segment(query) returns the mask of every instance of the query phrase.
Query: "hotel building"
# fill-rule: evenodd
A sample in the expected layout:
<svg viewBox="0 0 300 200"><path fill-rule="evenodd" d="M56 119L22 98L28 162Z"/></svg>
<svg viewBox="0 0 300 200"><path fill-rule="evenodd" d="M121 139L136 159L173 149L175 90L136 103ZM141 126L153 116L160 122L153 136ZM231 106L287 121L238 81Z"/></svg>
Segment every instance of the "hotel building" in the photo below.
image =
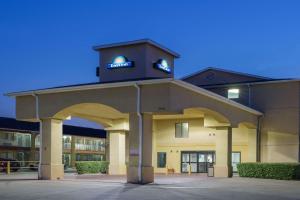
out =
<svg viewBox="0 0 300 200"><path fill-rule="evenodd" d="M180 57L179 54L149 39L95 46L93 48L100 56L97 72L99 82L10 93L6 95L16 98L16 113L17 119L40 122L42 127L42 150L40 179L52 179L63 178L63 168L60 156L63 152L61 140L63 135L62 122L70 116L80 117L97 122L103 126L108 133L109 147L109 174L126 174L128 183L149 183L154 181L154 173L166 173L167 171L177 173L187 173L190 168L192 173L207 172L208 167L214 166L214 177L231 177L237 162L299 162L299 140L300 116L299 103L300 81L293 79L276 79L215 68L206 68L190 75L179 79L174 78L175 65L174 60Z"/></svg>
<svg viewBox="0 0 300 200"><path fill-rule="evenodd" d="M0 117L0 158L18 160L22 167L27 167L31 165L34 165L39 162L39 154L40 142L39 125L38 123L30 122L18 121L12 118ZM105 160L105 144L106 133L104 130L74 126L67 125L63 125L63 132L62 143L63 149L62 160L65 168L74 167L76 161L96 161Z"/></svg>

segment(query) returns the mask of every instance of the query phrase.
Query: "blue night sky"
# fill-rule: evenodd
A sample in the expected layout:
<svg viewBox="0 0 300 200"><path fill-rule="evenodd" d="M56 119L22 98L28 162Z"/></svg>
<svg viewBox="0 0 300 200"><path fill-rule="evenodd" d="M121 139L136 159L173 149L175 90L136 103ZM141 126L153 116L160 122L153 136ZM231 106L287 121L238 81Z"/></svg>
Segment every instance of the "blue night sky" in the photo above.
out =
<svg viewBox="0 0 300 200"><path fill-rule="evenodd" d="M195 1L136 1L96 1L88 0L77 1L73 0L65 1L0 0L0 93L48 87L97 81L95 74L95 68L98 64L98 54L91 49L93 45L146 38L152 39L181 54L181 58L175 62L175 76L178 78L206 67L211 66L277 78L300 77L300 1L281 0L263 1L228 1L199 0ZM0 95L0 116L15 117L14 100ZM96 125L75 119L72 123L83 125L95 126Z"/></svg>

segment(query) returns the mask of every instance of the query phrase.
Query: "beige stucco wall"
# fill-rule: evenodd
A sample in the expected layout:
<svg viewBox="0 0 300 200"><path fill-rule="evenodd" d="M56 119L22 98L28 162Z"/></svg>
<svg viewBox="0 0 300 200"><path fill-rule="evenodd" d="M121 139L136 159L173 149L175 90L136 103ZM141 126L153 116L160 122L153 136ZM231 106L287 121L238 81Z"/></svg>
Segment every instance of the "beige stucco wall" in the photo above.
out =
<svg viewBox="0 0 300 200"><path fill-rule="evenodd" d="M299 114L299 106L300 102L299 97L299 82L286 82L288 83L267 84L257 85L253 86L252 92L254 106L263 111L264 115L262 119L262 132L261 130L262 137L261 148L262 162L297 162L299 158L299 121L300 123Z"/></svg>
<svg viewBox="0 0 300 200"><path fill-rule="evenodd" d="M141 113L182 113L185 108L196 108L198 107L207 109L217 113L225 118L235 127L241 122L248 122L255 125L257 122L257 116L239 108L212 98L202 94L197 93L175 84L169 83L160 83L162 84L144 85L141 86ZM127 87L109 88L85 90L81 91L63 92L39 95L39 114L40 118L53 118L61 117L56 115L56 114L69 107L77 104L88 103L101 104L112 108L122 113L131 113L136 112L136 89L133 85ZM36 118L35 108L35 101L34 96L26 96L16 97L17 113L17 118L27 120ZM101 113L99 108L99 113Z"/></svg>
<svg viewBox="0 0 300 200"><path fill-rule="evenodd" d="M122 87L118 88L96 89L89 90L68 92L64 92L47 94L39 94L39 118L48 118L57 117L56 114L65 109L71 106L79 104L87 103L103 105L110 107L116 110L124 113L128 113L136 110L136 89L133 87ZM16 97L16 115L17 119L32 119L36 118L35 107L35 98L29 95L25 96ZM91 113L94 110L90 110ZM98 109L101 110L102 108Z"/></svg>
<svg viewBox="0 0 300 200"><path fill-rule="evenodd" d="M249 113L241 109L219 101L212 98L195 92L179 86L174 84L166 83L167 84L152 85L148 85L142 86L142 112L157 112L161 113L165 112L178 113L182 113L183 109L190 108L195 108L199 107L216 112L223 116L230 121L231 125L235 127L242 122L248 122L256 125L257 121L257 116Z"/></svg>
<svg viewBox="0 0 300 200"><path fill-rule="evenodd" d="M235 100L245 105L249 105L254 108L264 113L264 114L261 120L261 162L299 162L299 143L300 121L300 89L299 82L293 81L295 82L269 83L250 85L250 103L249 100L249 88L245 85L229 86L210 88L208 89L222 96L227 96L227 88L240 88L240 98ZM289 142L282 142L287 141Z"/></svg>
<svg viewBox="0 0 300 200"><path fill-rule="evenodd" d="M126 167L125 163L126 159L125 148L126 143L125 141L126 133L123 131L110 131L109 134L109 143L111 148L110 149L109 159L110 163L109 168L109 174L114 175L125 174L126 172Z"/></svg>
<svg viewBox="0 0 300 200"><path fill-rule="evenodd" d="M298 148L299 144L298 139L298 135L286 133L274 132L270 131L268 132L263 134L262 141L262 162L297 162L298 160Z"/></svg>
<svg viewBox="0 0 300 200"><path fill-rule="evenodd" d="M159 120L154 120L153 133L154 142L153 153L153 165L156 173L166 173L166 168L157 168L157 152L167 152L167 167L175 169L175 173L180 173L181 169L180 170L181 152L184 151L216 151L216 134L224 130L218 130L211 128L205 128L203 118L199 118L197 119ZM249 149L248 144L248 136L249 132L252 133L254 129L249 129L242 125L237 128L233 128L233 141L232 152L241 152L241 162L248 162L250 158L248 150ZM179 122L189 122L189 138L175 138L175 123ZM250 157L252 153L256 154L256 152L251 149ZM254 145L254 150L256 148Z"/></svg>

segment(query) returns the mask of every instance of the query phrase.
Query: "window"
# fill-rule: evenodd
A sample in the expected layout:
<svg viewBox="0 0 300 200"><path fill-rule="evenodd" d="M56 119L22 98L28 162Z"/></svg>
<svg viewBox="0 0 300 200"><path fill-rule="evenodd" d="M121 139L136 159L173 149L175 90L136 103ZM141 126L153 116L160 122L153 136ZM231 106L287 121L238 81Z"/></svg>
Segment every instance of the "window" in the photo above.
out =
<svg viewBox="0 0 300 200"><path fill-rule="evenodd" d="M7 140L9 139L9 133L7 132L0 132L0 139Z"/></svg>
<svg viewBox="0 0 300 200"><path fill-rule="evenodd" d="M35 139L35 147L40 147L40 135L37 135Z"/></svg>
<svg viewBox="0 0 300 200"><path fill-rule="evenodd" d="M239 89L228 89L228 98L231 99L235 99L239 98Z"/></svg>
<svg viewBox="0 0 300 200"><path fill-rule="evenodd" d="M64 135L63 138L63 148L66 149L71 149L71 145L72 137L70 136Z"/></svg>
<svg viewBox="0 0 300 200"><path fill-rule="evenodd" d="M175 126L175 137L178 138L188 138L189 134L189 126L187 122L183 122L185 123L176 123Z"/></svg>
<svg viewBox="0 0 300 200"><path fill-rule="evenodd" d="M166 166L166 152L158 152L157 155L157 167L160 168L165 168Z"/></svg>

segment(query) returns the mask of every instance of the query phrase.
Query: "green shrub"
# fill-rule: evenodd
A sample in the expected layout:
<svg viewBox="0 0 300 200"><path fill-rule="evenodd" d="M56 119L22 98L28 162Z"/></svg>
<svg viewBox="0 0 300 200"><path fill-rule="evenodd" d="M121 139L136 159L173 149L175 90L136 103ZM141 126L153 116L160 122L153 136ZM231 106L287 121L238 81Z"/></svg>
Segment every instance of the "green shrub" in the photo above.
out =
<svg viewBox="0 0 300 200"><path fill-rule="evenodd" d="M108 172L108 168L109 162L105 161L79 161L75 163L76 169L78 174L93 173L106 173Z"/></svg>
<svg viewBox="0 0 300 200"><path fill-rule="evenodd" d="M274 179L289 180L296 179L300 179L300 163L241 163L237 165L238 172L240 177L250 177L259 178Z"/></svg>

